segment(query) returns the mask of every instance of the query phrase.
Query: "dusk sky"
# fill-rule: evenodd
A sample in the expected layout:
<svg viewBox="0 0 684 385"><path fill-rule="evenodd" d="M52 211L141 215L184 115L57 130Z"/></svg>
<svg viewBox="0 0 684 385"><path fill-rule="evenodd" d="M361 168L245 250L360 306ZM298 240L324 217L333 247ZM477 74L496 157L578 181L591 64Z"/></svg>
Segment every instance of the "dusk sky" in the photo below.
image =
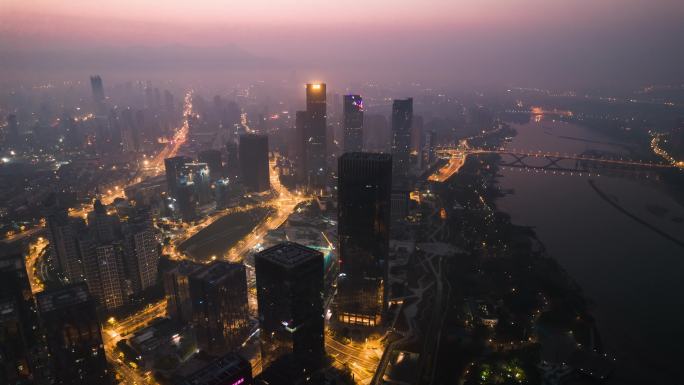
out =
<svg viewBox="0 0 684 385"><path fill-rule="evenodd" d="M177 46L208 50L227 47L244 55L255 56L272 65L302 69L304 64L321 72L344 70L368 77L391 64L394 70L418 79L432 68L456 70L459 76L475 81L540 82L557 82L560 78L584 79L586 84L604 81L609 84L614 81L661 82L681 80L684 57L682 46L684 2L676 0L474 0L376 0L355 3L303 0L258 0L235 2L212 0L182 1L127 0L105 1L3 0L0 6L0 48L9 52L30 52L32 56L6 59L4 66L21 68L54 59L38 56L44 51L66 50L71 57L112 49L136 47L159 49ZM227 61L235 61L234 52ZM402 66L392 65L401 60Z"/></svg>

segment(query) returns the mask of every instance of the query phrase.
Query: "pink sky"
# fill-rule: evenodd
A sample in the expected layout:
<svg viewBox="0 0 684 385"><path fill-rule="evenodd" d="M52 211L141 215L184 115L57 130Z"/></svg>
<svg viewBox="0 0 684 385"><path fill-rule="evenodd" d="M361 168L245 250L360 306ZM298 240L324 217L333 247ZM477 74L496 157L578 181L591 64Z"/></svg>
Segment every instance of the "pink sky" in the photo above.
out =
<svg viewBox="0 0 684 385"><path fill-rule="evenodd" d="M243 39L253 40L301 37L309 33L312 26L319 26L321 32L344 35L345 31L355 29L366 34L399 33L441 31L467 33L472 30L481 33L505 33L506 28L559 28L570 23L576 26L618 22L624 20L655 18L675 12L684 14L684 1L673 0L407 0L334 1L318 0L248 0L238 1L216 0L59 0L2 0L0 7L0 38L7 44L23 46L37 44L86 44L90 42L102 45L196 43L201 40L204 44L239 43Z"/></svg>
<svg viewBox="0 0 684 385"><path fill-rule="evenodd" d="M197 70L198 66L225 68L253 68L255 62L240 58L251 55L264 60L256 62L289 70L333 72L344 78L361 77L416 78L436 77L473 81L506 81L530 84L549 82L582 82L593 85L625 82L678 82L683 80L684 55L680 38L684 35L684 0L367 0L361 1L335 0L0 0L0 51L16 52L5 60L5 68L30 71L34 69L69 68L85 71L143 67L155 72L160 66ZM131 48L144 47L141 51L124 51ZM155 54L155 47L167 50Z"/></svg>

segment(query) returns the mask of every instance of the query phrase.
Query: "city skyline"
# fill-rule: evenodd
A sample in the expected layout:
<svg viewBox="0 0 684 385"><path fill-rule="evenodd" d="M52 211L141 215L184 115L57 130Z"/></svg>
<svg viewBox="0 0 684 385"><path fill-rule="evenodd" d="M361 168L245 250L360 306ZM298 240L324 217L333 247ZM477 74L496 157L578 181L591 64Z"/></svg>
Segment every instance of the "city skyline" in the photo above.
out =
<svg viewBox="0 0 684 385"><path fill-rule="evenodd" d="M228 3L223 1L83 0L5 0L0 5L0 379L2 385L391 385L610 385L631 383L665 385L684 383L681 370L684 312L684 280L684 103L684 3L677 0L395 0L371 0L362 4L287 0Z"/></svg>

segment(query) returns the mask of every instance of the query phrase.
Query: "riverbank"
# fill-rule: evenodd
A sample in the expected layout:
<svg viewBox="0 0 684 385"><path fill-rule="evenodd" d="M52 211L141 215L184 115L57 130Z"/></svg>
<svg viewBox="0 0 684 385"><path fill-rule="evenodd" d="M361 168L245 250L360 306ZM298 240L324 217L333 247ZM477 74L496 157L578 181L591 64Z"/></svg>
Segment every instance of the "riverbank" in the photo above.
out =
<svg viewBox="0 0 684 385"><path fill-rule="evenodd" d="M468 158L459 173L445 183L432 186L447 207L454 206L457 213L447 209L451 237L448 241L466 251L472 260L466 259L451 262L450 277L454 301L453 308L447 315L446 325L459 325L463 328L448 326L445 335L466 335L457 339L461 345L457 347L449 343L444 344L441 356L450 357L450 363L444 360L443 365L450 365L452 370L455 362L462 363L465 384L480 383L483 378L494 380L514 374L535 383L546 375L538 366L542 361L559 366L569 362L578 372L593 365L602 369L602 375L612 371L612 361L599 353L603 352L603 343L582 290L576 282L556 260L548 255L545 247L532 227L514 225L509 215L498 208L497 201L505 196L498 184L500 158L496 154ZM499 145L506 135L488 137L487 142L492 145Z"/></svg>
<svg viewBox="0 0 684 385"><path fill-rule="evenodd" d="M602 335L606 350L618 356L618 366L613 383L635 383L670 384L684 381L675 366L684 356L680 343L684 338L684 333L678 325L684 322L684 299L679 295L684 289L680 274L684 267L680 246L669 241L617 210L598 195L587 182L588 176L567 176L538 174L506 169L497 177L501 190L513 193L497 199L499 209L511 215L512 223L533 226L538 238L544 243L549 253L581 286ZM606 176L602 174L596 181L601 190L611 199L615 196L626 210L673 236L681 233L682 228L678 218L684 217L681 205L666 184L651 178L649 183L631 178ZM517 135L510 145L516 148L544 148L562 153L580 153L593 150L619 152L613 141L585 127L564 123L546 121L516 126ZM588 139L581 141L565 139L561 136ZM554 136L544 135L543 131L552 131ZM659 206L655 213L652 206Z"/></svg>

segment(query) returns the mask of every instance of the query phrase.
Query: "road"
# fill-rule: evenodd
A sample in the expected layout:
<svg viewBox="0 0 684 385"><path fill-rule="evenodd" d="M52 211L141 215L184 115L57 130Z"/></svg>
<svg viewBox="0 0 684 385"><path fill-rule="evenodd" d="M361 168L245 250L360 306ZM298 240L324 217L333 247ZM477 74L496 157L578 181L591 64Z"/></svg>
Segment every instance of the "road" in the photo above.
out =
<svg viewBox="0 0 684 385"><path fill-rule="evenodd" d="M44 286L41 280L36 273L36 265L39 257L44 254L45 250L48 246L49 243L47 239L43 237L39 237L33 242L29 244L29 252L26 256L26 262L25 266L27 271L31 287L32 293L35 294L43 290Z"/></svg>
<svg viewBox="0 0 684 385"><path fill-rule="evenodd" d="M130 186L139 183L145 179L159 175L164 172L164 159L171 157L176 156L180 148L185 142L187 138L189 130L189 120L193 116L192 91L188 91L185 95L183 109L183 119L181 125L177 129L172 139L167 142L166 146L153 157L143 162L143 166L136 171L135 176L122 186L116 186L112 189L105 191L98 197L104 205L110 204L117 198L125 198L124 189ZM74 208L69 208L69 215L73 217L79 217L86 218L88 212L92 211L92 203L87 203Z"/></svg>
<svg viewBox="0 0 684 385"><path fill-rule="evenodd" d="M371 341L358 346L352 342L348 345L340 342L331 337L326 335L325 344L326 350L334 359L334 364L341 369L348 368L352 371L356 383L365 385L370 384L380 361L383 350L382 344L378 341Z"/></svg>
<svg viewBox="0 0 684 385"><path fill-rule="evenodd" d="M256 226L252 232L247 235L228 251L224 257L226 259L233 262L237 262L242 261L246 254L258 244L268 232L281 226L295 209L297 205L312 198L299 193L294 193L290 191L280 183L278 172L276 165L278 155L276 153L269 162L270 170L270 181L271 187L274 192L274 197L264 205L271 206L275 209L274 213L265 218L261 223Z"/></svg>
<svg viewBox="0 0 684 385"><path fill-rule="evenodd" d="M166 299L149 305L139 312L121 320L110 319L102 330L105 352L121 380L121 384L155 384L154 380L149 373L142 373L128 366L125 362L121 362L115 354L116 344L127 335L145 326L153 319L166 316ZM144 179L156 176L162 173L164 169L164 158L176 156L180 148L186 141L189 129L189 118L193 115L192 96L192 90L185 94L184 105L183 122L167 145L155 156L151 160L147 160L144 168L138 170L135 177L125 186L103 194L100 198L104 204L111 203L116 197L124 197L124 192L125 187L138 183ZM92 208L89 204L70 210L70 215L85 217Z"/></svg>
<svg viewBox="0 0 684 385"><path fill-rule="evenodd" d="M115 353L116 344L133 332L147 325L153 320L157 318L166 316L167 312L167 304L165 299L149 305L141 311L122 320L116 320L110 318L102 331L104 346L106 355L109 361L114 367L123 384L155 384L154 379L147 373L142 373L130 367L126 363L119 359Z"/></svg>

